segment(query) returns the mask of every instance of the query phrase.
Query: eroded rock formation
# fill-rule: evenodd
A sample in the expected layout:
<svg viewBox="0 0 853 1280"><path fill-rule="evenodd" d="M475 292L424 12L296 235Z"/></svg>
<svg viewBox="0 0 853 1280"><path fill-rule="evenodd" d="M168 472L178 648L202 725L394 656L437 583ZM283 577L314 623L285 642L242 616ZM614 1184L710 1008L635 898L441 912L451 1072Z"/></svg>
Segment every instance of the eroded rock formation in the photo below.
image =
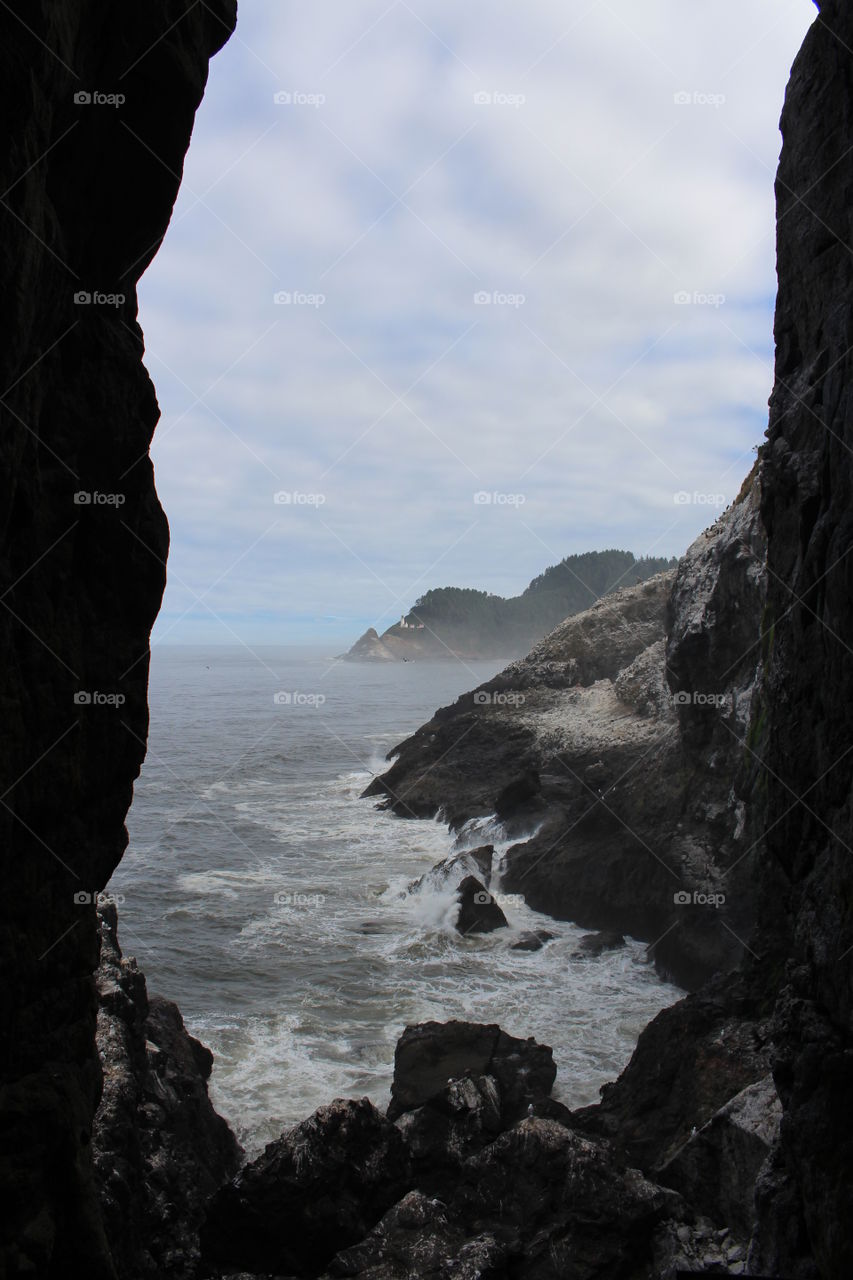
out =
<svg viewBox="0 0 853 1280"><path fill-rule="evenodd" d="M444 709L399 748L391 768L368 789L402 816L444 814L453 826L493 812L524 837L508 852L501 887L524 896L529 906L596 928L628 933L650 942L657 967L687 987L698 986L716 971L736 966L755 923L754 842L747 838L746 802L751 771L742 763L760 660L759 636L765 596L765 540L759 514L760 484L753 473L733 506L689 548L676 571L614 593L564 623L496 678Z"/></svg>

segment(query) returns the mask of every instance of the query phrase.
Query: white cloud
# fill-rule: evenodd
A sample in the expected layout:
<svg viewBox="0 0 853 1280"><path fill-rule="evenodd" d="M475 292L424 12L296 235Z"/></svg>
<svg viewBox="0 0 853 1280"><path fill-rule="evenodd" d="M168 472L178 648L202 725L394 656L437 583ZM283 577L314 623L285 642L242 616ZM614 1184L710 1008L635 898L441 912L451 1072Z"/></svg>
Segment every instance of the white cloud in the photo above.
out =
<svg viewBox="0 0 853 1280"><path fill-rule="evenodd" d="M367 621L398 611L429 586L452 583L514 593L548 563L571 551L614 545L679 554L714 512L672 502L676 490L737 493L762 431L771 382L774 269L773 175L779 148L778 119L789 66L815 10L803 0L718 1L712 11L667 0L594 0L569 12L554 0L530 4L336 0L312 7L243 0L238 34L215 60L186 167L186 182L164 247L141 284L141 318L163 413L153 449L158 485L173 532L169 587L157 634L165 637L294 641L318 637L338 647ZM472 495L479 488L524 493L518 510L475 508ZM275 507L277 488L324 494L321 508ZM281 291L324 297L321 304L272 302ZM193 597L204 594L224 627ZM477 306L478 290L499 300Z"/></svg>

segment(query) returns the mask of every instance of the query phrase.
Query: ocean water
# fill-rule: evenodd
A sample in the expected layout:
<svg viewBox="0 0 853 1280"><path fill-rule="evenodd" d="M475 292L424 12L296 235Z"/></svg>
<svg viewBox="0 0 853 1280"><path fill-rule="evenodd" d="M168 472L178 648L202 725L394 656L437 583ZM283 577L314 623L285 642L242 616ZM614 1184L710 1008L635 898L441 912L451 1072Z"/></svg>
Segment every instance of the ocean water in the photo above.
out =
<svg viewBox="0 0 853 1280"><path fill-rule="evenodd" d="M553 1046L558 1071L555 1095L571 1107L596 1101L599 1087L625 1066L642 1027L681 992L657 978L638 942L598 958L573 957L582 929L541 916L516 900L504 905L512 930L463 939L454 931L454 882L428 874L436 862L463 848L494 842L497 854L508 847L498 824L481 820L456 839L441 821L406 821L380 811L360 794L392 748L446 703L499 670L504 663L364 665L337 663L322 653L295 649L191 648L160 646L152 652L150 747L128 819L130 847L109 888L119 901L120 938L125 955L136 955L151 990L178 1001L188 1027L215 1052L212 1097L250 1153L336 1096L369 1097L382 1107L388 1102L395 1042L407 1023L458 1018L500 1023L512 1035L531 1035ZM519 929L545 926L558 936L538 953L510 951Z"/></svg>

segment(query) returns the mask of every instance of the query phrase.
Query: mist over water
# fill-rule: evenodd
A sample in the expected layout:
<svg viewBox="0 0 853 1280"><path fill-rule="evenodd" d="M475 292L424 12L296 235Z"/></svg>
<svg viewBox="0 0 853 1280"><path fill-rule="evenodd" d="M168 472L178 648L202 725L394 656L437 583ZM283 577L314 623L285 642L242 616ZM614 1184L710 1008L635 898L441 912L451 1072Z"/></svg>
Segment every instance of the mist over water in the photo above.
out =
<svg viewBox="0 0 853 1280"><path fill-rule="evenodd" d="M145 970L150 990L178 1001L189 1029L215 1053L213 1099L251 1153L334 1096L370 1096L381 1108L387 1104L396 1041L407 1022L459 1018L498 1023L514 1035L531 1035L553 1046L558 1069L555 1095L572 1107L597 1100L599 1086L622 1070L646 1021L681 994L644 964L642 943L592 959L572 956L583 929L539 915L513 899L503 906L512 929L464 939L454 932L455 882L427 874L436 862L461 848L494 842L497 856L508 846L497 824L473 823L457 840L441 822L398 820L359 796L389 750L454 697L493 675L504 663L370 665L335 664L324 654L296 649L160 648L152 653L150 747L128 820L130 847L109 888L120 897L120 942ZM546 927L557 937L538 953L511 951L519 929Z"/></svg>

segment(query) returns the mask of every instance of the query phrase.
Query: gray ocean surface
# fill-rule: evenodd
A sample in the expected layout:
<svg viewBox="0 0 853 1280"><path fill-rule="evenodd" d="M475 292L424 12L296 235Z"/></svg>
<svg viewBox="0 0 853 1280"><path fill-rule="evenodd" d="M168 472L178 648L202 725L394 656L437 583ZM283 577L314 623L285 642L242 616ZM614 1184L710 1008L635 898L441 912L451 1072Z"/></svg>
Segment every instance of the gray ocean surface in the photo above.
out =
<svg viewBox="0 0 853 1280"><path fill-rule="evenodd" d="M512 929L464 939L454 932L454 886L429 875L419 892L408 892L412 882L458 848L493 842L498 853L509 847L497 823L477 821L457 840L440 821L401 821L359 797L389 750L450 701L503 668L503 662L366 665L336 663L326 653L294 648L163 647L152 650L150 747L128 819L130 847L109 887L120 903L120 939L125 955L136 955L152 991L178 1001L189 1029L215 1051L212 1097L251 1154L334 1096L370 1097L382 1108L388 1103L395 1042L407 1023L455 1018L500 1023L506 1031L552 1044L558 1068L555 1095L571 1107L597 1101L599 1086L624 1068L643 1025L682 993L655 975L639 941L595 959L572 956L583 929L536 914L519 901L504 906ZM545 926L558 936L542 950L530 954L509 949L519 929Z"/></svg>

